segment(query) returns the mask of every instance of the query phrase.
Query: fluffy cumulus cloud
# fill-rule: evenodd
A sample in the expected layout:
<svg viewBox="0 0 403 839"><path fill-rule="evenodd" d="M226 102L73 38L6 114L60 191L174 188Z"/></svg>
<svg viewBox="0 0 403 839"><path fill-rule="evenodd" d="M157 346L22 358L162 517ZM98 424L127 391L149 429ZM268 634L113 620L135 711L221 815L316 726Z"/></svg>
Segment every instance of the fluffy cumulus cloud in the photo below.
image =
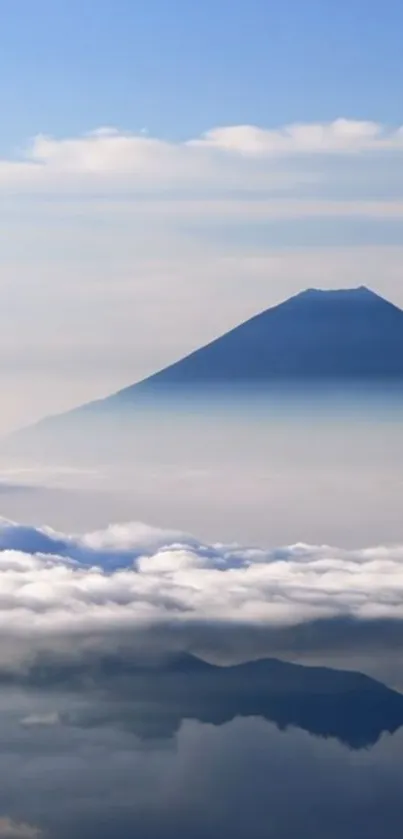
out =
<svg viewBox="0 0 403 839"><path fill-rule="evenodd" d="M243 645L251 633L250 649L245 648L245 656L252 655L256 648L252 633L274 640L290 634L296 644L308 627L323 627L343 625L373 627L388 623L399 626L403 618L403 546L350 550L300 544L273 550L222 544L208 545L182 534L162 531L135 524L116 526L80 537L68 536L45 529L29 528L3 521L1 531L0 576L0 632L3 639L0 660L2 666L25 663L35 654L117 650L122 644L142 651L156 644L160 650L217 650L223 644L236 646L240 638Z"/></svg>

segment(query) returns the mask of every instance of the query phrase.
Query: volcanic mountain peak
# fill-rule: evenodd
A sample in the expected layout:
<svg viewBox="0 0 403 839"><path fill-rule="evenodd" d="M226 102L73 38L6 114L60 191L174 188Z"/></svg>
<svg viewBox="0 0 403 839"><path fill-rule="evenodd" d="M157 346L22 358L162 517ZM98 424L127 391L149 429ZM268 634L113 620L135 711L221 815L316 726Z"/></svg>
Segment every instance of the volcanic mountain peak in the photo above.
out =
<svg viewBox="0 0 403 839"><path fill-rule="evenodd" d="M390 303L374 291L363 285L356 287L329 289L311 287L301 291L286 300L280 305L285 306L289 304L311 304L321 306L326 306L340 304L351 307L366 306L370 304L384 307L385 305L391 308L396 308Z"/></svg>
<svg viewBox="0 0 403 839"><path fill-rule="evenodd" d="M74 410L64 417L75 418L124 409L137 406L143 397L163 395L193 395L219 392L236 393L238 388L272 392L277 385L288 388L323 383L328 386L361 381L367 386L387 382L403 383L403 311L373 291L363 286L330 290L309 288L245 321L233 329L144 380L131 385L108 397Z"/></svg>
<svg viewBox="0 0 403 839"><path fill-rule="evenodd" d="M346 379L360 378L403 377L403 312L380 296L364 286L351 289L325 290L310 288L255 316L151 377L140 386L149 388L164 385L191 385L217 383L228 385L241 382L252 384L291 380Z"/></svg>
<svg viewBox="0 0 403 839"><path fill-rule="evenodd" d="M336 296L346 298L362 298L369 295L376 298L380 298L377 294L367 287L363 285L351 288L324 289L324 288L311 287L301 291L296 296L300 298L314 297L329 298L333 298Z"/></svg>

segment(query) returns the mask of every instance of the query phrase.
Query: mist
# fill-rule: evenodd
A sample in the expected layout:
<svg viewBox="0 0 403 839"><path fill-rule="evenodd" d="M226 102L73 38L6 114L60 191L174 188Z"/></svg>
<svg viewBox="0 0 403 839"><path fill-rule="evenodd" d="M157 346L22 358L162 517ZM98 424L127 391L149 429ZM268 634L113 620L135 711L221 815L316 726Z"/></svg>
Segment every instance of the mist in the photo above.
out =
<svg viewBox="0 0 403 839"><path fill-rule="evenodd" d="M352 385L348 391L309 391L234 395L218 398L209 396L151 400L114 413L97 413L96 407L86 414L72 414L4 440L0 455L2 511L7 518L74 531L106 527L111 521L142 521L159 527L189 531L200 538L272 546L297 542L336 544L349 547L392 543L401 540L401 498L403 453L400 443L403 401L398 388L384 387L356 390Z"/></svg>

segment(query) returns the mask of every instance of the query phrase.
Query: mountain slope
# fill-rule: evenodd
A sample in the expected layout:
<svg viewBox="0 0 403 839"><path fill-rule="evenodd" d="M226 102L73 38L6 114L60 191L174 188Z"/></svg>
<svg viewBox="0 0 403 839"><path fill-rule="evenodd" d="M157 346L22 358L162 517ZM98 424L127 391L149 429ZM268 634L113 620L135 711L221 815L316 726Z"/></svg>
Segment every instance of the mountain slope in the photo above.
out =
<svg viewBox="0 0 403 839"><path fill-rule="evenodd" d="M217 339L143 381L119 392L112 398L126 401L143 393L173 388L244 385L262 385L266 383L310 380L403 379L403 311L365 287L335 291L307 290L259 314Z"/></svg>
<svg viewBox="0 0 403 839"><path fill-rule="evenodd" d="M210 390L235 394L241 388L263 392L277 386L298 387L362 382L367 385L389 382L403 384L403 311L364 286L358 288L330 291L309 289L255 316L218 338L146 379L105 398L87 404L60 416L47 418L34 427L42 431L51 427L56 431L67 423L80 423L82 419L106 416L140 404L141 400L166 395L174 397L203 395Z"/></svg>

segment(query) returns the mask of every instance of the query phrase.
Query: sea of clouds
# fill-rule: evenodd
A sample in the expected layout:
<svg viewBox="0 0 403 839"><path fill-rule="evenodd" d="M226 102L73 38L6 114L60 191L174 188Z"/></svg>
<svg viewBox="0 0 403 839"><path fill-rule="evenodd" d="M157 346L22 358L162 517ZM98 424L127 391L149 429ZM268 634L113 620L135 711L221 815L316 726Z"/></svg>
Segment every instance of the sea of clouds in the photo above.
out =
<svg viewBox="0 0 403 839"><path fill-rule="evenodd" d="M354 550L299 544L273 549L224 544L206 544L186 534L149 527L139 523L113 525L104 530L80 535L66 535L45 527L37 528L0 520L0 668L19 670L31 665L36 656L77 657L123 651L148 656L174 651L187 651L234 661L268 654L309 652L385 644L403 645L403 545Z"/></svg>

